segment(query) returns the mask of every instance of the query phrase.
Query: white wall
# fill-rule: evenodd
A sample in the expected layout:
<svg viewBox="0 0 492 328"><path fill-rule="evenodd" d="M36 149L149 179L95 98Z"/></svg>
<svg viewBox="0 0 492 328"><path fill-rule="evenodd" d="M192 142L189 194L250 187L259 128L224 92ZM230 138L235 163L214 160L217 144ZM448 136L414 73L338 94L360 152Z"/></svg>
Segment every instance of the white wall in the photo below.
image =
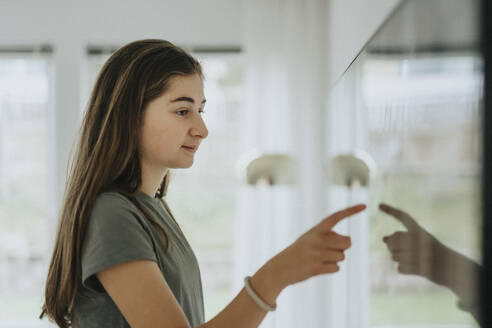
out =
<svg viewBox="0 0 492 328"><path fill-rule="evenodd" d="M118 42L151 37L160 37L183 44L235 44L240 40L240 23L241 13L240 8L241 0L210 0L204 1L182 0L178 1L164 0L127 1L121 0L94 0L74 1L52 0L35 1L31 0L1 0L0 5L0 45L22 44L28 42L57 42L67 40L79 40L83 42Z"/></svg>

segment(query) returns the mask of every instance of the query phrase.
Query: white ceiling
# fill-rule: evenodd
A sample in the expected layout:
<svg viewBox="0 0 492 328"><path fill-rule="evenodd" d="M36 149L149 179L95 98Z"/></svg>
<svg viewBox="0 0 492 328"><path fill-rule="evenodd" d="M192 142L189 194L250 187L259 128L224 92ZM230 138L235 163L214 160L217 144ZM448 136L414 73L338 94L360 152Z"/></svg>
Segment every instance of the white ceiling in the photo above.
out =
<svg viewBox="0 0 492 328"><path fill-rule="evenodd" d="M32 44L41 42L52 43L73 39L84 40L88 43L121 44L131 40L153 37L162 38L184 45L189 44L198 45L237 45L241 37L242 0L209 0L205 1L187 0L152 0L140 1L118 0L91 0L77 1L55 0L0 0L0 45Z"/></svg>

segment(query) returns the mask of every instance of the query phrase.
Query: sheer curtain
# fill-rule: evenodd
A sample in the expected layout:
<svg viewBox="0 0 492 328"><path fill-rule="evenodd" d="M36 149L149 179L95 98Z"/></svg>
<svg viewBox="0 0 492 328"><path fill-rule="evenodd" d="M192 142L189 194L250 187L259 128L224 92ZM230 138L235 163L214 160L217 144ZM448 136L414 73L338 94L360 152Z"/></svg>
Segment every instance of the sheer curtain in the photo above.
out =
<svg viewBox="0 0 492 328"><path fill-rule="evenodd" d="M326 0L303 1L289 0L255 0L244 2L244 52L246 64L245 73L246 86L242 114L242 121L245 127L241 133L240 146L245 155L238 164L238 173L244 178L244 166L256 153L280 153L292 156L299 163L298 183L294 185L249 186L244 183L237 195L237 201L234 288L238 292L243 284L243 277L254 273L270 258L283 249L328 214L325 202L326 182L323 167L325 150L323 127L325 118L326 68ZM329 294L329 277L318 277L290 287L283 291L277 301L277 312L269 313L261 327L321 327L326 325L331 301Z"/></svg>

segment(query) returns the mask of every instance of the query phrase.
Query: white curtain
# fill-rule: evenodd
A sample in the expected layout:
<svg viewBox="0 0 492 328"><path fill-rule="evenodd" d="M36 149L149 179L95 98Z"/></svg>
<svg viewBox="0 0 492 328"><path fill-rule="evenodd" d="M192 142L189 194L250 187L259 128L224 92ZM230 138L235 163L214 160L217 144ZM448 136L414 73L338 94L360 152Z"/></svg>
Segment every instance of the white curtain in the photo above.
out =
<svg viewBox="0 0 492 328"><path fill-rule="evenodd" d="M254 187L245 185L238 194L237 201L234 288L237 293L243 285L243 277L254 273L269 259L327 215L326 192L326 183L323 167L324 157L326 153L324 129L326 106L326 55L327 35L325 18L327 11L325 0L253 0L244 2L244 53L246 61L246 87L244 95L244 107L242 111L244 127L241 137L241 149L245 152L255 150L265 153L281 153L291 155L299 162L299 183L293 186ZM319 327L332 326L328 319L331 301L329 276L315 278L288 288L279 296L277 312L269 313L260 327L278 328L301 327Z"/></svg>

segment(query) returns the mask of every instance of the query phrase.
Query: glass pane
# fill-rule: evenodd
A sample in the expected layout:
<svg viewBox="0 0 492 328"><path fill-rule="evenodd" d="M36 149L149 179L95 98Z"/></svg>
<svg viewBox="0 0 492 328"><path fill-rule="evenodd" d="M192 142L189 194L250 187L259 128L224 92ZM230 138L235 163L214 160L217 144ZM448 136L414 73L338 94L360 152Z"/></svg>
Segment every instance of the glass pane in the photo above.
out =
<svg viewBox="0 0 492 328"><path fill-rule="evenodd" d="M370 288L368 325L372 327L477 327L478 291L478 276L481 258L481 190L482 130L481 126L483 77L482 58L478 48L478 1L438 0L423 1L409 0L403 2L364 49L335 87L336 103L346 109L335 123L339 131L351 131L349 141L343 140L354 155L370 169L370 182L367 190L369 209L368 245L370 260L367 269ZM393 207L378 208L381 202ZM459 19L459 29L455 23Z"/></svg>
<svg viewBox="0 0 492 328"><path fill-rule="evenodd" d="M0 55L0 319L0 325L13 326L17 322L31 321L40 322L36 319L40 313L49 252L48 247L49 239L47 221L47 174L48 138L47 134L48 112L51 100L50 93L51 60L47 55Z"/></svg>
<svg viewBox="0 0 492 328"><path fill-rule="evenodd" d="M366 58L362 82L364 105L368 113L367 149L377 163L378 175L372 187L373 212L371 218L372 323L377 324L472 324L473 320L467 313L456 309L456 298L449 290L440 286L453 269L457 272L465 268L445 266L431 248L433 244L421 227L443 244L478 262L481 256L480 247L481 216L480 209L480 160L481 150L480 105L482 77L478 70L480 57L468 55L387 60ZM378 210L376 203L382 201L405 211L412 216L421 228L417 228L415 238L410 238L412 230ZM397 231L406 231L400 242L414 245L398 245L397 235L393 235L396 249L390 253L387 244L381 242L382 236L390 235ZM403 275L398 273L398 267L410 262L407 269L417 274ZM390 255L399 256L406 259L392 262ZM463 279L476 279L471 274Z"/></svg>

